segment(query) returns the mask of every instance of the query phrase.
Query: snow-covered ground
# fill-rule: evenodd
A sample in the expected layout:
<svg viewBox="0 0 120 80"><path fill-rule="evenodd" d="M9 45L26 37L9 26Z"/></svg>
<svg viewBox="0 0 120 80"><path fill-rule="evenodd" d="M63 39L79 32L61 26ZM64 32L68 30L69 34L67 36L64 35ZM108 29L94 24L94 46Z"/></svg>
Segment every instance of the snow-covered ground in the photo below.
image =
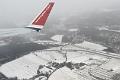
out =
<svg viewBox="0 0 120 80"><path fill-rule="evenodd" d="M89 59L102 60L103 61L107 60L105 56L98 55L96 54L89 54L86 52L80 51L78 52L70 52L67 54L68 62L79 63L84 62L85 63L89 61Z"/></svg>
<svg viewBox="0 0 120 80"><path fill-rule="evenodd" d="M48 62L44 60L43 60L40 58L39 58L36 56L32 54L28 54L30 55L27 55L23 57L18 59L5 64L0 67L0 72L1 72L7 76L8 77L15 77L16 76L20 79L26 78L27 79L33 76L34 75L35 75L39 65L42 64L44 64Z"/></svg>
<svg viewBox="0 0 120 80"><path fill-rule="evenodd" d="M120 32L120 30L111 30L106 27L102 27L100 28L99 29L99 30L103 30L115 32Z"/></svg>
<svg viewBox="0 0 120 80"><path fill-rule="evenodd" d="M106 27L100 27L99 30L110 30Z"/></svg>
<svg viewBox="0 0 120 80"><path fill-rule="evenodd" d="M74 29L69 29L70 32L74 32L79 30L76 28L72 28Z"/></svg>
<svg viewBox="0 0 120 80"><path fill-rule="evenodd" d="M108 70L112 70L111 69L115 71L113 72L119 72L120 74L120 59L115 59L114 58L110 59L110 60L107 64L103 64L101 67Z"/></svg>
<svg viewBox="0 0 120 80"><path fill-rule="evenodd" d="M53 35L55 36L51 37L51 39L57 41L58 42L62 42L63 35Z"/></svg>
<svg viewBox="0 0 120 80"><path fill-rule="evenodd" d="M7 76L8 77L16 77L16 76L20 79L28 79L32 77L37 74L37 70L39 67L39 65L46 65L48 62L53 61L60 63L61 62L65 61L65 60L62 55L62 54L57 53L59 52L52 51L48 52L48 51L43 52L45 51L36 51L38 52L31 53L20 58L13 61L9 62L5 64L0 67L0 72L1 72Z"/></svg>
<svg viewBox="0 0 120 80"><path fill-rule="evenodd" d="M76 44L76 46L78 46L90 49L95 50L100 50L100 51L108 48L103 46L102 45L93 43L86 41L82 42L84 43Z"/></svg>
<svg viewBox="0 0 120 80"><path fill-rule="evenodd" d="M50 38L53 40L41 40L33 41L34 43L41 44L61 44L62 42L63 35L55 35Z"/></svg>
<svg viewBox="0 0 120 80"><path fill-rule="evenodd" d="M60 69L53 74L49 79L50 80L90 80L81 76L77 76L79 75L75 73L68 68L66 67L64 67Z"/></svg>
<svg viewBox="0 0 120 80"><path fill-rule="evenodd" d="M120 71L120 60L118 59L119 60L114 59L110 59L106 56L101 55L93 53L83 50L84 49L76 46L80 46L78 44L76 45L68 45L61 47L55 47L50 49L44 50L33 52L32 52L29 54L15 60L7 63L3 65L0 67L0 71L8 77L18 77L20 79L28 79L36 75L37 73L37 71L40 65L48 65L48 62L51 62L62 63L66 61L65 54L66 53L67 58L67 62L78 63L83 63L88 64L87 67L90 64L102 64L101 68L102 66L105 69L112 69L110 68L117 70L119 69ZM49 78L49 80L92 80L87 78L86 78L78 74L77 74L68 68L64 66L53 73ZM95 45L97 47L102 48L98 50L102 50L104 48L100 46L102 45L93 44L95 43L84 42L84 44L87 44L83 47L88 47L87 45L90 44L89 47ZM49 71L49 68L45 67L41 69L40 70L40 71L45 72ZM70 50L77 50L75 51L68 51ZM36 80L39 80L39 78L36 78ZM92 50L95 48L95 49L97 48L93 47ZM60 51L60 50L64 50L65 51ZM83 43L81 44L83 45ZM82 51L79 51L80 50Z"/></svg>

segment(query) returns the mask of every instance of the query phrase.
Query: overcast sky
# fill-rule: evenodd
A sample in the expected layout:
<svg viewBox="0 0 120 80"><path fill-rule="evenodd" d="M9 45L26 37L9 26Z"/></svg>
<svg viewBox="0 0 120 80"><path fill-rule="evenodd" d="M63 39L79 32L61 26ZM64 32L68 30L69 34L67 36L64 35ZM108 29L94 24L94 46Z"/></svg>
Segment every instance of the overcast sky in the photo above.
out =
<svg viewBox="0 0 120 80"><path fill-rule="evenodd" d="M0 0L0 22L1 22L0 24L5 22L12 23L22 24L30 22L36 15L37 14L42 10L42 8L51 0ZM56 0L56 2L52 12L51 17L55 16L59 16L66 17L78 14L82 14L87 12L87 13L89 12L101 10L105 11L109 11L116 10L120 8L120 0Z"/></svg>

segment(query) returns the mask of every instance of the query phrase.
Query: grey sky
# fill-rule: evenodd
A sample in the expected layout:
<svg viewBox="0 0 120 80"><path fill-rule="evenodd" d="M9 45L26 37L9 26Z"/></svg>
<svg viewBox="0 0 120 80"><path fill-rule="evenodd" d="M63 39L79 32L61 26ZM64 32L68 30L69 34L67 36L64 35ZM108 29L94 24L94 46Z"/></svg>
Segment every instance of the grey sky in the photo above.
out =
<svg viewBox="0 0 120 80"><path fill-rule="evenodd" d="M21 24L27 23L39 13L37 12L40 12L45 5L50 1L48 0L0 0L0 22L3 22L16 23L17 20L18 25ZM107 11L118 9L119 9L120 5L120 0L56 0L56 2L52 12L51 17L56 16L61 16L65 17L78 14L83 13L89 12L96 11L100 10Z"/></svg>

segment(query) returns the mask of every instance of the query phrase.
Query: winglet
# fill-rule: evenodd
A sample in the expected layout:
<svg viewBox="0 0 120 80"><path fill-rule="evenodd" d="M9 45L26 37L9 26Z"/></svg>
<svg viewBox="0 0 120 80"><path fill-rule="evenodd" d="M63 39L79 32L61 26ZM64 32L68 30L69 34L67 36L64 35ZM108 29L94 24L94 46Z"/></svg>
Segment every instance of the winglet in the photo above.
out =
<svg viewBox="0 0 120 80"><path fill-rule="evenodd" d="M33 29L37 31L41 30L44 26L51 11L53 6L54 6L54 1L51 1L47 6L42 12L41 14L40 12L40 16L39 14L36 19L35 18L31 25L26 28L30 28Z"/></svg>

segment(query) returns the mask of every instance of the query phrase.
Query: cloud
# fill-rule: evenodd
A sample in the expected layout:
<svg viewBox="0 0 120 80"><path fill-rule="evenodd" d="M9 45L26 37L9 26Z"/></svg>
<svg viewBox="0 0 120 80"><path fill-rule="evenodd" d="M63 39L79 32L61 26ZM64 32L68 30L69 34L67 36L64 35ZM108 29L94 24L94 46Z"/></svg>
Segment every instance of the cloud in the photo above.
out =
<svg viewBox="0 0 120 80"><path fill-rule="evenodd" d="M29 24L34 17L41 11L50 0L0 0L0 17L1 15L0 21L8 22L9 20L9 23L15 23L19 25L24 25L22 24L26 25ZM52 14L50 14L50 17L54 17L59 16L67 17L78 14L82 14L92 12L99 10L115 9L118 8L119 10L120 0L56 0L56 2L52 12Z"/></svg>

